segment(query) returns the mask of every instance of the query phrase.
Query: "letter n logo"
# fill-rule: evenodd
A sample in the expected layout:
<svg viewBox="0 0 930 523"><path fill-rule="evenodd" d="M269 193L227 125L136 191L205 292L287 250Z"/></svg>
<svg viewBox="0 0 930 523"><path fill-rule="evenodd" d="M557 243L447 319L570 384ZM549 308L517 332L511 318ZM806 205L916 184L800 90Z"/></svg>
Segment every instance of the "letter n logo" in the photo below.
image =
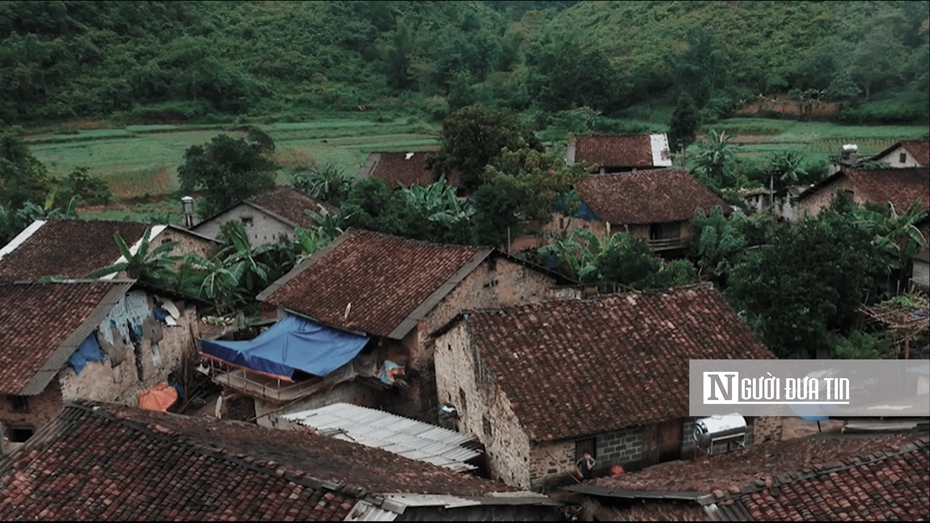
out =
<svg viewBox="0 0 930 523"><path fill-rule="evenodd" d="M740 402L736 394L738 379L738 372L703 372L703 404L735 404Z"/></svg>

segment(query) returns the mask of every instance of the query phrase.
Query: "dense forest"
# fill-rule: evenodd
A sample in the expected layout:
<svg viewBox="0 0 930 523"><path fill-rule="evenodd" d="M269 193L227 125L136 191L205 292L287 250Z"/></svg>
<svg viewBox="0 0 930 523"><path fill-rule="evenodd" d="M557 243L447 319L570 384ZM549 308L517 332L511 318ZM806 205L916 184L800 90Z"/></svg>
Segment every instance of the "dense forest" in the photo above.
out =
<svg viewBox="0 0 930 523"><path fill-rule="evenodd" d="M13 125L101 116L138 121L376 109L421 112L438 120L453 110L475 102L512 109L554 111L584 106L617 117L643 104L673 105L681 91L688 92L707 117L722 117L761 94L788 93L797 99L840 101L848 118L897 122L926 120L930 56L927 2L772 2L750 1L708 2L680 1L654 2L491 1L435 2L391 1L325 2L166 2L13 1L0 3L0 121ZM884 101L876 115L863 112L870 102Z"/></svg>

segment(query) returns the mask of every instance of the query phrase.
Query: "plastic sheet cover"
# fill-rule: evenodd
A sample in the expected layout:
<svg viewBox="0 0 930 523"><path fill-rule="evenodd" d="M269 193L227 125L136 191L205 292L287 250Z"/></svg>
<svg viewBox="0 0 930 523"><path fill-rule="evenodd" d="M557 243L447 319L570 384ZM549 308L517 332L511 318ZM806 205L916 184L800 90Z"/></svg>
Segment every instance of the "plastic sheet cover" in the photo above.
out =
<svg viewBox="0 0 930 523"><path fill-rule="evenodd" d="M288 314L265 332L252 340L244 341L201 340L202 354L242 367L270 375L290 378L297 369L316 376L324 377L355 358L369 340L369 336L361 336L324 326L307 319Z"/></svg>

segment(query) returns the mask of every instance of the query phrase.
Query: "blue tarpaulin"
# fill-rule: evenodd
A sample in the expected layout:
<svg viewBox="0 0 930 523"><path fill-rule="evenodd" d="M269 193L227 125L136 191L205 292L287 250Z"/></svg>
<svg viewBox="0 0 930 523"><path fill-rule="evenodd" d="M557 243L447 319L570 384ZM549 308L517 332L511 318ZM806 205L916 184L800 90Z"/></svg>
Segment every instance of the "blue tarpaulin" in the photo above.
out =
<svg viewBox="0 0 930 523"><path fill-rule="evenodd" d="M235 365L266 374L291 378L296 369L322 378L355 358L370 338L326 327L309 320L289 314L253 340L243 341L202 340L202 353Z"/></svg>
<svg viewBox="0 0 930 523"><path fill-rule="evenodd" d="M78 348L76 352L72 354L68 361L74 370L76 374L80 374L88 361L103 361L104 357L97 339L95 333L92 332Z"/></svg>
<svg viewBox="0 0 930 523"><path fill-rule="evenodd" d="M578 211L575 212L574 217L580 218L584 219L588 221L598 221L598 217L597 217L592 209L582 200L579 207Z"/></svg>

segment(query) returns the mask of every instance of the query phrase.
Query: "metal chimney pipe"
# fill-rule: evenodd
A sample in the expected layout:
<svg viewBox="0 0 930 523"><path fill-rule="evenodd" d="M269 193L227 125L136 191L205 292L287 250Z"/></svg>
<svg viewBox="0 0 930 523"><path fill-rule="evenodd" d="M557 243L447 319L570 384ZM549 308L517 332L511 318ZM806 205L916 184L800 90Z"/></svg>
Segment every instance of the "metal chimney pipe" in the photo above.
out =
<svg viewBox="0 0 930 523"><path fill-rule="evenodd" d="M193 227L194 223L194 199L189 196L185 196L181 198L183 219L184 227L189 228Z"/></svg>

